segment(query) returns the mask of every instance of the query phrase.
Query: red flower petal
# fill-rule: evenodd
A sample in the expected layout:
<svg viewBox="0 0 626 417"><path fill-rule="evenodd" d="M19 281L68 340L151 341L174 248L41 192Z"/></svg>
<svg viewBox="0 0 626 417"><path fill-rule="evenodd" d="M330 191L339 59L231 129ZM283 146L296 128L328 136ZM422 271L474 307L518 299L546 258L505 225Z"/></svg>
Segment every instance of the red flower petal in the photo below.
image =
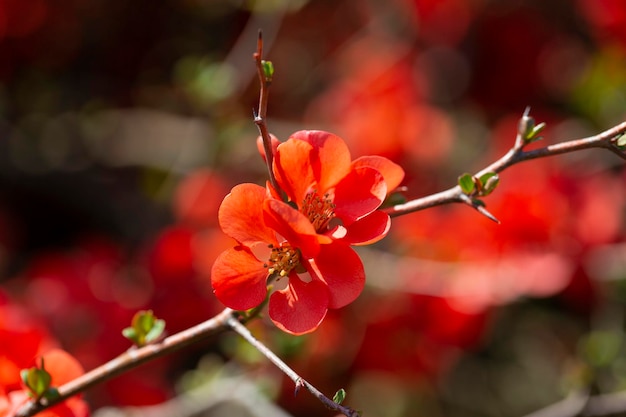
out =
<svg viewBox="0 0 626 417"><path fill-rule="evenodd" d="M215 295L226 306L236 310L246 310L258 306L265 298L267 291L266 287L267 269L263 267L263 262L259 261L247 248L239 246L223 252L214 263L211 273L211 280Z"/></svg>
<svg viewBox="0 0 626 417"><path fill-rule="evenodd" d="M351 158L349 150L345 142L339 137L335 135L324 131L311 130L309 131L299 131L294 133L291 138L307 142L313 146L313 150L309 163L312 167L316 179L319 187L318 191L321 193L336 185L350 170Z"/></svg>
<svg viewBox="0 0 626 417"><path fill-rule="evenodd" d="M276 178L280 186L295 204L300 204L311 186L315 186L316 180L312 167L312 157L313 147L309 144L303 141L291 139L281 144L277 149L276 158L274 161L274 170Z"/></svg>
<svg viewBox="0 0 626 417"><path fill-rule="evenodd" d="M228 190L219 176L207 169L198 169L187 176L177 187L173 200L174 209L178 218L187 224L191 224L195 227L203 227L215 225L216 214L223 198L227 194Z"/></svg>
<svg viewBox="0 0 626 417"><path fill-rule="evenodd" d="M327 245L322 245L319 254L309 266L309 271L314 278L326 283L330 296L328 307L333 309L342 307L354 301L363 290L365 283L365 274L363 265L357 253L347 245L337 242Z"/></svg>
<svg viewBox="0 0 626 417"><path fill-rule="evenodd" d="M81 364L71 355L65 351L60 349L52 349L43 355L45 370L51 375L52 379L51 384L54 386L60 386L84 374L84 370Z"/></svg>
<svg viewBox="0 0 626 417"><path fill-rule="evenodd" d="M269 303L269 316L278 328L286 332L296 335L304 334L314 331L325 317L328 308L329 296L327 288L322 282L314 280L308 283L304 283L298 278L296 274L292 274L289 278L289 286L283 290L277 291L271 295Z"/></svg>
<svg viewBox="0 0 626 417"><path fill-rule="evenodd" d="M78 377L85 372L79 362L72 356L68 353L60 349L52 349L43 355L45 369L52 376L51 385L57 387L66 383ZM89 414L89 409L85 401L79 396L74 396L37 414L38 416L47 417L87 417ZM25 390L13 391L9 393L8 397L2 398L2 392L0 389L0 416L11 415L15 414L23 405L30 398ZM36 359L37 365L39 365L39 359Z"/></svg>
<svg viewBox="0 0 626 417"><path fill-rule="evenodd" d="M333 240L329 236L318 235L308 218L298 211L287 204L277 200L266 200L264 204L265 212L265 220L266 224L287 240L293 247L299 249L306 258L312 258L318 253L320 244L329 243Z"/></svg>
<svg viewBox="0 0 626 417"><path fill-rule="evenodd" d="M389 215L381 211L377 210L354 223L351 224L347 229L347 233L343 240L343 241L352 245L363 245L375 243L386 236L390 229L391 221Z"/></svg>
<svg viewBox="0 0 626 417"><path fill-rule="evenodd" d="M375 155L370 156L363 156L358 158L351 163L354 168L366 166L375 169L381 173L384 178L387 185L388 192L392 191L398 187L404 178L405 174L403 169L398 165L387 158Z"/></svg>
<svg viewBox="0 0 626 417"><path fill-rule="evenodd" d="M276 243L275 233L269 228L265 226L263 219L263 202L266 198L266 191L263 187L253 184L244 183L236 186L232 189L230 194L225 197L220 207L218 215L220 226L225 233L247 247L259 242Z"/></svg>
<svg viewBox="0 0 626 417"><path fill-rule="evenodd" d="M4 392L3 388L0 388L0 416L10 415L9 414L8 412L9 408L9 402Z"/></svg>
<svg viewBox="0 0 626 417"><path fill-rule="evenodd" d="M377 209L381 205L385 198L387 193L387 188L383 177L379 172L372 168L366 167L361 167L350 171L337 185L334 192L335 196L333 201L335 205L335 214L343 221L346 226Z"/></svg>

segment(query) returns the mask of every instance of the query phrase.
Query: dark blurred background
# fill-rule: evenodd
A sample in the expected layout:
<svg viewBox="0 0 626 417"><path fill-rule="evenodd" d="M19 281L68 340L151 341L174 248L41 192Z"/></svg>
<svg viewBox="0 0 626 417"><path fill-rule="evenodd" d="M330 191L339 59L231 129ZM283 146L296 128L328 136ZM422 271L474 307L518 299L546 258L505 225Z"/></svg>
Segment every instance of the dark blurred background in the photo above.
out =
<svg viewBox="0 0 626 417"><path fill-rule="evenodd" d="M346 139L354 156L380 153L405 167L408 197L418 197L453 186L461 173L477 171L504 154L513 143L518 119L529 105L535 118L548 124L539 146L595 134L624 120L626 113L626 5L620 0L480 0L306 1L168 0L162 1L0 0L0 305L16 305L42 323L47 337L75 355L89 370L129 347L120 333L138 309L150 308L166 320L170 334L207 319L222 308L211 294L209 272L213 260L229 243L217 228L216 211L223 196L238 182L265 182L265 169L254 142L258 133L251 117L259 96L253 58L258 30L263 30L266 57L276 68L268 110L268 128L282 140L298 129L326 129ZM503 173L498 190L484 202L502 224L496 225L466 207L441 207L395 219L390 237L362 252L370 285L353 305L331 313L315 334L299 338L283 335L261 320L250 327L309 380L329 395L342 387L348 391L347 403L369 416L522 416L578 392L609 393L624 390L625 202L623 162L612 153L594 150L520 164ZM227 336L145 366L86 394L93 408L155 405L234 372L292 416L334 415L303 391L294 399L293 385L235 337ZM235 416L233 409L212 414Z"/></svg>

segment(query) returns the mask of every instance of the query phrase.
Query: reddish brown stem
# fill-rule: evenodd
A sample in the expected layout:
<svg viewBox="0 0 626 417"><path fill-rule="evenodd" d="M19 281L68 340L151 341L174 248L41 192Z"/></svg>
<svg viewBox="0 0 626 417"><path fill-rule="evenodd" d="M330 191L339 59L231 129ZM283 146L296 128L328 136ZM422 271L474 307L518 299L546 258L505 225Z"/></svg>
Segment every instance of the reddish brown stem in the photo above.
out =
<svg viewBox="0 0 626 417"><path fill-rule="evenodd" d="M514 146L501 158L476 174L475 178L490 172L499 173L512 166L521 162L578 151L586 149L599 148L607 149L626 160L626 154L616 143L616 138L626 133L626 122L623 122L597 135L568 141L529 151L524 150L524 144L518 133ZM403 215L440 205L452 203L468 203L461 188L458 185L447 190L390 207L383 210L393 217Z"/></svg>
<svg viewBox="0 0 626 417"><path fill-rule="evenodd" d="M244 326L240 322L237 318L232 316L227 320L230 327L267 358L295 383L295 393L302 387L306 389L321 402L330 409L340 412L348 417L358 417L359 413L351 408L340 405L329 398L307 381L300 376L272 351L252 335L250 331Z"/></svg>
<svg viewBox="0 0 626 417"><path fill-rule="evenodd" d="M266 75L263 65L263 43L262 32L259 31L257 42L257 51L252 55L255 61L260 84L259 105L257 110L254 115L254 121L258 129L263 142L264 151L265 153L269 179L270 184L278 193L282 195L282 191L276 180L273 170L273 154L270 134L266 122L266 118L269 95L269 88L271 84L271 80Z"/></svg>
<svg viewBox="0 0 626 417"><path fill-rule="evenodd" d="M30 401L20 408L14 416L18 417L25 417L32 416L41 411L84 391L93 386L99 384L151 360L168 354L208 337L229 330L228 319L239 314L227 308L214 317L202 323L168 337L158 343L150 344L140 348L132 348L110 361L57 388L60 396L52 400Z"/></svg>

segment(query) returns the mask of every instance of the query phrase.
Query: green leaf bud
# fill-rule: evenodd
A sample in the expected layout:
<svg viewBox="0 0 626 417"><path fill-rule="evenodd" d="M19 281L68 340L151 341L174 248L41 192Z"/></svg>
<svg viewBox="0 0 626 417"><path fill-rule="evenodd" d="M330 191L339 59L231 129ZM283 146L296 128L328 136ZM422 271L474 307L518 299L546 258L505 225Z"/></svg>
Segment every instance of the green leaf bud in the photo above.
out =
<svg viewBox="0 0 626 417"><path fill-rule="evenodd" d="M338 404L342 404L342 403L345 399L346 395L346 391L342 388L335 393L333 397L333 401Z"/></svg>
<svg viewBox="0 0 626 417"><path fill-rule="evenodd" d="M467 173L465 173L458 177L458 184L461 188L464 193L468 195L472 193L475 189L475 185L474 180L471 174Z"/></svg>
<svg viewBox="0 0 626 417"><path fill-rule="evenodd" d="M269 61L262 60L261 63L266 83L267 82L271 82L273 78L274 71L273 62Z"/></svg>

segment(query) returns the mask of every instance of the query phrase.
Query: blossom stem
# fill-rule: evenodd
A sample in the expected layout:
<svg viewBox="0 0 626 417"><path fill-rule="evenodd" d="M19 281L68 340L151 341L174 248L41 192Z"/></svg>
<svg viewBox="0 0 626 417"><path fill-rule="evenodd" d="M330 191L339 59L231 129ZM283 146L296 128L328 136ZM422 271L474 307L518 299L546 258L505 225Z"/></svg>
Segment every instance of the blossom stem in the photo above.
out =
<svg viewBox="0 0 626 417"><path fill-rule="evenodd" d="M259 77L260 89L258 110L254 114L254 121L258 129L263 142L266 163L268 171L269 181L272 187L281 195L283 195L282 191L275 177L273 170L273 154L271 142L271 137L266 122L266 118L269 95L269 88L271 84L271 78L266 73L263 60L263 43L262 32L259 30L257 41L257 51L252 55L256 64L257 72Z"/></svg>
<svg viewBox="0 0 626 417"><path fill-rule="evenodd" d="M300 376L274 353L274 352L253 336L249 330L239 321L237 317L231 316L227 318L227 323L230 327L267 358L294 382L296 386L295 391L296 395L301 386L305 388L314 396L328 408L339 412L349 417L356 417L360 415L356 410L340 405L327 397L311 384Z"/></svg>
<svg viewBox="0 0 626 417"><path fill-rule="evenodd" d="M588 149L597 148L607 149L626 160L626 152L617 145L617 138L626 133L626 121L617 125L594 136L567 141L532 150L524 150L524 144L518 132L514 146L501 158L479 172L474 177L479 177L490 172L499 173L512 166L521 162ZM391 216L395 217L437 206L452 203L467 203L467 199L461 187L457 185L449 189L424 197L411 200L407 202L389 207L383 210Z"/></svg>
<svg viewBox="0 0 626 417"><path fill-rule="evenodd" d="M132 348L110 361L57 388L60 395L52 400L29 401L16 412L15 417L29 417L86 390L91 387L101 383L149 361L173 352L207 337L224 332L229 329L228 319L239 314L231 309L227 308L214 317L202 323L168 337L159 342L147 345L140 348Z"/></svg>

